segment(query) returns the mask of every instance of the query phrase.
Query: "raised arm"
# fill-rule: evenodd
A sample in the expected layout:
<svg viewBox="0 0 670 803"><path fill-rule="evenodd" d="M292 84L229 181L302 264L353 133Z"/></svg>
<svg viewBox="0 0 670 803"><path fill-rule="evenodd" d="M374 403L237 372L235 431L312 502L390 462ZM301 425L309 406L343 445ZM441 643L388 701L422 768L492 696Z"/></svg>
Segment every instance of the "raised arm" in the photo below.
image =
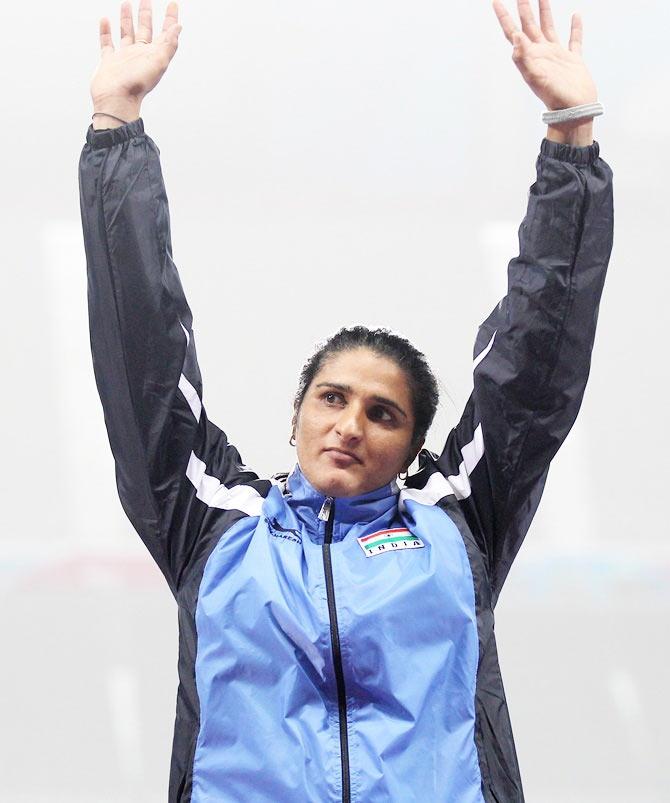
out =
<svg viewBox="0 0 670 803"><path fill-rule="evenodd" d="M550 128L537 161L537 179L530 189L527 212L519 231L519 255L509 263L507 293L479 329L474 351L474 390L459 424L451 433L441 455L424 455L424 473L431 476L429 485L435 498L456 497L488 563L494 603L535 513L551 461L575 421L581 403L589 371L599 303L612 246L613 230L612 174L590 132L592 121L581 121L554 133ZM528 2L518 2L527 42L515 32L500 2L494 4L504 30L527 55L514 54L515 63L536 90L540 84L551 109L575 106L596 99L581 58L563 57L558 42L533 42L530 37L540 38ZM553 53L548 71L525 60L532 52ZM542 30L553 37L549 3L541 0ZM581 43L581 23L573 17L571 44ZM574 83L570 79L569 64L574 64Z"/></svg>
<svg viewBox="0 0 670 803"><path fill-rule="evenodd" d="M228 443L226 435L209 421L202 406L202 388L192 328L192 318L172 256L168 204L156 145L144 132L143 120L139 117L105 130L88 129L79 165L80 202L88 273L89 321L94 370L115 462L118 491L125 511L168 580L175 595L189 571L205 559L216 538L233 521L245 515L257 515L269 485L243 466L237 450ZM132 41L132 17L128 29L128 4L122 4L122 31L126 31L117 60L106 20L101 25L102 63L91 86L104 86L105 92L94 97L94 108L116 98L111 115L132 111L133 102L123 87L151 87L152 78L143 74L134 56L122 52L146 46ZM167 8L175 19L161 35L165 52L176 50L176 3ZM151 12L149 0L142 0L139 17L144 20L144 38L151 40ZM154 76L163 63L157 55L144 58L145 69ZM131 65L132 81L125 85L128 72L122 65Z"/></svg>

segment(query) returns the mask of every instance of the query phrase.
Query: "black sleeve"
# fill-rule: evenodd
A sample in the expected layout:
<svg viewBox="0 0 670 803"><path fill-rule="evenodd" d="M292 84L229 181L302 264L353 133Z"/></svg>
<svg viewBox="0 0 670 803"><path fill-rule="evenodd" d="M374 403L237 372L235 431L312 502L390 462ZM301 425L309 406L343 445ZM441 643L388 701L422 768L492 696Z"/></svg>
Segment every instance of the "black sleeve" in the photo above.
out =
<svg viewBox="0 0 670 803"><path fill-rule="evenodd" d="M191 315L172 256L168 205L157 146L145 133L142 118L115 129L88 130L79 165L80 205L87 264L90 335L94 370L116 468L117 487L124 509L176 594L190 567L199 563L216 538L237 517L256 514L269 485L243 466L239 453L227 440L226 435L209 421L202 406L202 384L196 356Z"/></svg>
<svg viewBox="0 0 670 803"><path fill-rule="evenodd" d="M527 213L519 230L520 254L508 264L508 292L479 328L474 351L474 390L459 423L450 435L436 465L460 503L489 565L494 602L525 536L540 499L550 463L576 419L588 377L600 299L613 241L612 171L599 156L598 142L584 148L558 144L544 139L537 163L537 179L530 189Z"/></svg>

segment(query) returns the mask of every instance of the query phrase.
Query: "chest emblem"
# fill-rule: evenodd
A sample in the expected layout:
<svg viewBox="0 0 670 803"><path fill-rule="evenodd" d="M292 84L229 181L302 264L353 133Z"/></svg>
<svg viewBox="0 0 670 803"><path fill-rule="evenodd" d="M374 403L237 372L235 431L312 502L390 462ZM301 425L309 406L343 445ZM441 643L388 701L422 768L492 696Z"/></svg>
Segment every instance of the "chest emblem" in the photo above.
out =
<svg viewBox="0 0 670 803"><path fill-rule="evenodd" d="M359 544L367 557L373 557L382 554L403 549L408 549L424 547L424 544L419 537L413 534L406 528L397 528L378 531L370 535L357 538Z"/></svg>

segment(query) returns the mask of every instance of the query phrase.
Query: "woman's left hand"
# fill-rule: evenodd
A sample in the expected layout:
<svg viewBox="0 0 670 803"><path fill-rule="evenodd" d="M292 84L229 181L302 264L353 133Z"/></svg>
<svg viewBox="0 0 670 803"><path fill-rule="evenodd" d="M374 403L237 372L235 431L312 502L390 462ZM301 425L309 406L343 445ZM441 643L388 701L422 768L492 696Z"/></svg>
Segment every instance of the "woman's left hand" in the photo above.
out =
<svg viewBox="0 0 670 803"><path fill-rule="evenodd" d="M539 0L539 10L540 22L538 26L529 0L516 0L522 29L518 29L513 18L500 0L493 0L494 10L506 37L514 46L512 58L526 82L537 96L543 101L549 110L563 109L597 101L597 88L582 58L582 47L583 29L581 18L577 13L572 16L570 37L567 49L561 45L554 26L549 0Z"/></svg>

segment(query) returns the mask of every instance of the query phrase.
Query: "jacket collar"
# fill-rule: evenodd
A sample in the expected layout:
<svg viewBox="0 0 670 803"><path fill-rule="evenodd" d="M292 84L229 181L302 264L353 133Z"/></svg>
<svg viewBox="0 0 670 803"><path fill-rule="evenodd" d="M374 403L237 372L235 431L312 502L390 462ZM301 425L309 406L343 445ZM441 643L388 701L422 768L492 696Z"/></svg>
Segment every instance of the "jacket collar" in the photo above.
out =
<svg viewBox="0 0 670 803"><path fill-rule="evenodd" d="M358 524L376 523L386 518L391 519L397 508L399 488L396 482L392 482L377 489L360 495L348 497L335 497L335 520L342 538L351 525ZM315 489L303 474L298 463L286 480L286 499L297 515L307 521L313 526L318 526L320 513L327 497Z"/></svg>

